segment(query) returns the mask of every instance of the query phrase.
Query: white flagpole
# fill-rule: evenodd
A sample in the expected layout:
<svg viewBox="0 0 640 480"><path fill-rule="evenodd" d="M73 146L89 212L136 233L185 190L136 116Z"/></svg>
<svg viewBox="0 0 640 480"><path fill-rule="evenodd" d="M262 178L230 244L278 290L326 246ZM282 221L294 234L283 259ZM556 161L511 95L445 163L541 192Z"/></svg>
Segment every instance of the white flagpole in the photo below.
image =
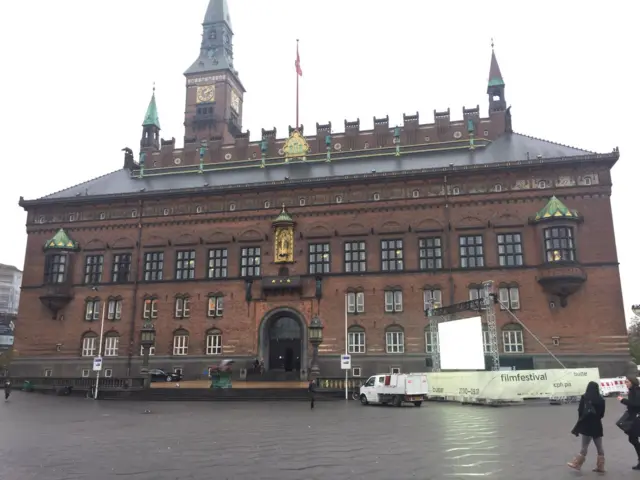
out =
<svg viewBox="0 0 640 480"><path fill-rule="evenodd" d="M104 330L104 326L106 305L107 301L101 301L102 305L101 326L99 340L99 346L98 357L102 357L102 350ZM94 400L97 400L99 388L100 370L96 371L96 382L94 396Z"/></svg>

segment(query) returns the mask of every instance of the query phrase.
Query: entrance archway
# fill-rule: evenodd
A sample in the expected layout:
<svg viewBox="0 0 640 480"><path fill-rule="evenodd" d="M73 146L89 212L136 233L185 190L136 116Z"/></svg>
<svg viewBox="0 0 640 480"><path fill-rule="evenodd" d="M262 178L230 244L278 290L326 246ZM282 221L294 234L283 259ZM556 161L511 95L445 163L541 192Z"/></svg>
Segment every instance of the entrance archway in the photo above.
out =
<svg viewBox="0 0 640 480"><path fill-rule="evenodd" d="M307 330L306 325L301 314L292 308L278 308L266 314L261 323L259 334L259 355L264 360L266 371L297 372L302 376L306 374L307 366Z"/></svg>

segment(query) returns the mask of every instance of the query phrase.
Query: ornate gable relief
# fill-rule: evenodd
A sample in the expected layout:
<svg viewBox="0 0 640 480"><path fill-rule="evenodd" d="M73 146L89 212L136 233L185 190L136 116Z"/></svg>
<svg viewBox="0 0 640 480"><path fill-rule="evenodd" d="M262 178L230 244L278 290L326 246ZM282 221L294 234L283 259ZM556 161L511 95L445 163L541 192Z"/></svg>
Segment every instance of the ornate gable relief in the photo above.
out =
<svg viewBox="0 0 640 480"><path fill-rule="evenodd" d="M416 226L415 229L417 232L424 231L428 231L443 230L443 225L438 221L431 218L421 220Z"/></svg>
<svg viewBox="0 0 640 480"><path fill-rule="evenodd" d="M238 240L243 242L254 241L260 241L264 240L264 234L263 234L257 230L253 229L247 229L238 236Z"/></svg>
<svg viewBox="0 0 640 480"><path fill-rule="evenodd" d="M461 219L455 226L457 228L478 227L482 228L482 227L486 226L486 222L477 217L468 216Z"/></svg>
<svg viewBox="0 0 640 480"><path fill-rule="evenodd" d="M570 176L559 176L556 180L555 186L560 187L568 187L575 186L576 182L574 178Z"/></svg>
<svg viewBox="0 0 640 480"><path fill-rule="evenodd" d="M316 224L311 227L308 231L305 236L309 238L328 237L332 235L331 231L328 227L324 225Z"/></svg>
<svg viewBox="0 0 640 480"><path fill-rule="evenodd" d="M215 244L230 243L232 239L230 235L226 233L221 231L217 231L210 234L204 239L204 243L209 244Z"/></svg>
<svg viewBox="0 0 640 480"><path fill-rule="evenodd" d="M515 216L509 213L505 213L495 217L492 221L493 225L498 227L502 225L514 225L524 223Z"/></svg>
<svg viewBox="0 0 640 480"><path fill-rule="evenodd" d="M101 240L97 239L93 239L86 244L83 249L84 251L99 250L106 250L107 246L106 243Z"/></svg>
<svg viewBox="0 0 640 480"><path fill-rule="evenodd" d="M531 187L531 180L525 179L519 179L521 180L516 180L516 181L512 187L513 190L523 190L530 189Z"/></svg>
<svg viewBox="0 0 640 480"><path fill-rule="evenodd" d="M586 174L578 177L577 182L577 184L581 186L596 185L600 183L599 180L599 175L596 173L589 173L591 174Z"/></svg>
<svg viewBox="0 0 640 480"><path fill-rule="evenodd" d="M189 234L184 234L180 236L173 242L175 246L180 246L195 245L199 243L199 238L193 235Z"/></svg>
<svg viewBox="0 0 640 480"><path fill-rule="evenodd" d="M153 235L145 239L143 239L143 247L163 247L167 245L167 240L155 235Z"/></svg>
<svg viewBox="0 0 640 480"><path fill-rule="evenodd" d="M114 249L133 249L135 245L135 243L132 239L124 237L117 239L112 245L113 250Z"/></svg>
<svg viewBox="0 0 640 480"><path fill-rule="evenodd" d="M398 222L390 221L389 222L385 222L379 229L379 233L393 233L400 232L407 229L401 226Z"/></svg>
<svg viewBox="0 0 640 480"><path fill-rule="evenodd" d="M368 232L367 228L360 224L358 224L354 223L347 226L344 232L344 235L358 235L367 234Z"/></svg>
<svg viewBox="0 0 640 480"><path fill-rule="evenodd" d="M427 192L427 196L444 196L445 194L445 189L444 185L432 185L428 187Z"/></svg>
<svg viewBox="0 0 640 480"><path fill-rule="evenodd" d="M491 188L484 184L476 184L469 187L468 188L468 192L471 193L485 193L491 190Z"/></svg>

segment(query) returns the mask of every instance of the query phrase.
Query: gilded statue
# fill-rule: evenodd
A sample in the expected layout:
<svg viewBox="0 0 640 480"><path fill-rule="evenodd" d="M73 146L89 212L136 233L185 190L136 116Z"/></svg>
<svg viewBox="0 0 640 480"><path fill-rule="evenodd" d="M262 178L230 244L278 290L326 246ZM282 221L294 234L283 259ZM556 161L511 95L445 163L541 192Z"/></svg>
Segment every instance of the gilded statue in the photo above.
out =
<svg viewBox="0 0 640 480"><path fill-rule="evenodd" d="M282 263L293 262L293 246L294 242L293 235L293 227L281 227L276 230L275 241L275 263Z"/></svg>

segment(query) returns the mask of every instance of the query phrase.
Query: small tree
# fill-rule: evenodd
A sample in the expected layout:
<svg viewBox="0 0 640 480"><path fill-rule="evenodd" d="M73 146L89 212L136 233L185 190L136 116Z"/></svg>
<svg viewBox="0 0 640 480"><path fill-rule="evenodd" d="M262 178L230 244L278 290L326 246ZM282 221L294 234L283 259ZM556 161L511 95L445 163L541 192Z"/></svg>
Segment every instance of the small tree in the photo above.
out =
<svg viewBox="0 0 640 480"><path fill-rule="evenodd" d="M0 353L0 372L9 370L9 367L14 356L14 350L12 349L11 349L1 352Z"/></svg>
<svg viewBox="0 0 640 480"><path fill-rule="evenodd" d="M629 341L630 353L636 364L640 364L640 317L634 315L629 326L628 331L628 337Z"/></svg>

